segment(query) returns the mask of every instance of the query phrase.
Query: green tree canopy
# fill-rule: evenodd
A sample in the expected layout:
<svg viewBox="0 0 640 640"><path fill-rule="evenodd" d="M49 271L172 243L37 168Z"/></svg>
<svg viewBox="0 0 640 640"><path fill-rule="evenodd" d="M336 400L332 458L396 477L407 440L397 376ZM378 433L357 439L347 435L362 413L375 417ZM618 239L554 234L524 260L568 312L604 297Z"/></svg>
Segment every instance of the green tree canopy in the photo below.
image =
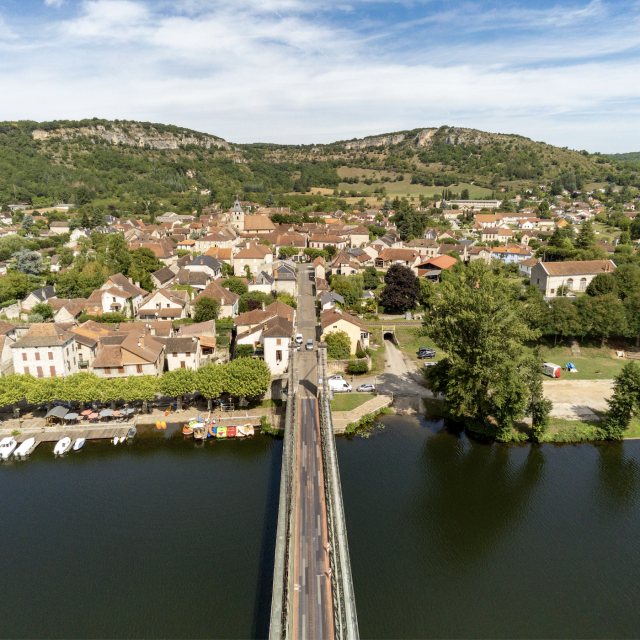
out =
<svg viewBox="0 0 640 640"><path fill-rule="evenodd" d="M220 307L220 304L218 300L209 296L202 296L194 304L195 315L194 319L196 323L204 322L210 320L217 319Z"/></svg>
<svg viewBox="0 0 640 640"><path fill-rule="evenodd" d="M168 397L177 397L192 393L196 387L197 382L195 372L188 369L179 368L173 371L165 372L159 380L158 390Z"/></svg>
<svg viewBox="0 0 640 640"><path fill-rule="evenodd" d="M332 331L325 334L325 341L327 345L327 357L330 359L346 359L350 357L351 353L351 344L350 339L347 333L343 331Z"/></svg>
<svg viewBox="0 0 640 640"><path fill-rule="evenodd" d="M221 283L223 287L241 296L248 291L247 285L238 277L229 277Z"/></svg>
<svg viewBox="0 0 640 640"><path fill-rule="evenodd" d="M382 291L380 301L386 312L393 313L402 313L415 308L421 296L419 282L417 277L410 268L400 265L394 265L389 268L385 277L385 286Z"/></svg>
<svg viewBox="0 0 640 640"><path fill-rule="evenodd" d="M224 366L210 363L200 367L196 374L196 387L207 400L209 409L211 408L211 400L219 398L225 390L225 383L226 375Z"/></svg>
<svg viewBox="0 0 640 640"><path fill-rule="evenodd" d="M502 440L510 440L514 421L523 416L529 394L526 377L520 367L524 362L523 341L535 339L539 334L530 327L530 320L525 305L516 300L513 290L505 280L479 261L475 261L465 269L453 274L441 286L441 296L432 304L425 317L422 330L448 355L437 365L430 368L428 378L431 389L446 396L446 405L453 414L464 420L471 430Z"/></svg>
<svg viewBox="0 0 640 640"><path fill-rule="evenodd" d="M232 361L225 366L225 389L232 397L254 397L263 394L269 389L271 382L271 375L269 367L262 359L241 358Z"/></svg>

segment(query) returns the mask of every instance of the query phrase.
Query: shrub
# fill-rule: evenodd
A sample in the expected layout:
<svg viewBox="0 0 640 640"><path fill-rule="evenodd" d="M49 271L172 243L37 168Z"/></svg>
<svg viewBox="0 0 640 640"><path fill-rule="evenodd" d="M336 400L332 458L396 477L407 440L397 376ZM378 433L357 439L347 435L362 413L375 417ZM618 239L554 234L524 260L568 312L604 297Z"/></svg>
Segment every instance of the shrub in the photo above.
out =
<svg viewBox="0 0 640 640"><path fill-rule="evenodd" d="M347 369L348 373L353 374L363 374L368 372L368 366L366 361L362 360L357 360L359 361L354 361L349 363Z"/></svg>
<svg viewBox="0 0 640 640"><path fill-rule="evenodd" d="M330 359L345 359L350 357L351 353L351 345L349 337L344 331L329 332L325 337L325 341L327 345L327 357Z"/></svg>
<svg viewBox="0 0 640 640"><path fill-rule="evenodd" d="M254 346L247 344L241 344L236 347L235 354L235 358L248 358L252 356L254 352Z"/></svg>
<svg viewBox="0 0 640 640"><path fill-rule="evenodd" d="M360 349L356 351L356 357L359 359L365 358L368 355L366 350Z"/></svg>

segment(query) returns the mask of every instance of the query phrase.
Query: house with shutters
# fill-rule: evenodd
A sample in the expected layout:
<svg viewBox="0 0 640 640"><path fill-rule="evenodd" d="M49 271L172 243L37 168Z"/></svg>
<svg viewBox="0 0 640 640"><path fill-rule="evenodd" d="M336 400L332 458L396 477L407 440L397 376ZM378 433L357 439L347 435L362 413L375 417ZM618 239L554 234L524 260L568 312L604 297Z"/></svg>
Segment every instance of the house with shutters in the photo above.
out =
<svg viewBox="0 0 640 640"><path fill-rule="evenodd" d="M164 345L143 331L132 331L125 335L106 336L100 340L105 343L92 365L91 369L99 378L109 378L147 375L160 376L164 368Z"/></svg>
<svg viewBox="0 0 640 640"><path fill-rule="evenodd" d="M77 347L74 334L64 330L55 324L37 323L31 326L24 336L11 345L14 373L29 374L39 378L64 377L79 372Z"/></svg>
<svg viewBox="0 0 640 640"><path fill-rule="evenodd" d="M100 291L105 292L101 299L102 305L102 309L101 313L119 312L131 317L131 308L132 306L134 315L140 307L144 298L149 293L138 286L139 284L134 285L131 278L126 278L123 274L119 273L109 277L102 286Z"/></svg>
<svg viewBox="0 0 640 640"><path fill-rule="evenodd" d="M514 233L511 229L497 228L491 227L487 227L482 229L481 234L481 241L484 242L498 241L499 242L507 242L512 241L514 237Z"/></svg>
<svg viewBox="0 0 640 640"><path fill-rule="evenodd" d="M190 313L189 296L188 292L183 290L171 291L164 289L160 289L153 292L143 300L141 307L136 314L137 318L141 320L158 320L167 319L176 320L188 317Z"/></svg>
<svg viewBox="0 0 640 640"><path fill-rule="evenodd" d="M321 317L322 337L320 338L324 341L328 333L332 332L343 331L349 336L351 349L351 354L355 354L358 350L368 348L370 340L370 330L356 317L344 312L337 308L332 308L322 312Z"/></svg>
<svg viewBox="0 0 640 640"><path fill-rule="evenodd" d="M381 251L375 259L375 265L377 269L388 270L390 267L398 264L412 269L417 273L417 264L421 261L422 257L418 252L412 249L398 249L388 248Z"/></svg>
<svg viewBox="0 0 640 640"><path fill-rule="evenodd" d="M209 277L210 280L215 280L222 277L222 263L219 261L207 255L200 255L195 258L183 268L194 272L206 273Z"/></svg>
<svg viewBox="0 0 640 640"><path fill-rule="evenodd" d="M47 303L49 299L54 298L56 294L53 286L49 286L30 292L22 302L21 307L22 312L26 313L30 313L34 306L41 303Z"/></svg>
<svg viewBox="0 0 640 640"><path fill-rule="evenodd" d="M347 244L347 240L343 237L332 235L311 235L309 239L309 248L324 249L328 246L335 246L339 250L346 248Z"/></svg>
<svg viewBox="0 0 640 640"><path fill-rule="evenodd" d="M176 278L176 274L172 268L168 267L164 267L153 273L152 272L151 277L153 282L156 287L170 287L174 282Z"/></svg>
<svg viewBox="0 0 640 640"><path fill-rule="evenodd" d="M238 294L223 287L215 281L211 281L191 303L191 312L192 318L195 314L195 304L203 297L211 297L217 300L220 304L218 315L219 318L230 317L237 317L240 298Z"/></svg>
<svg viewBox="0 0 640 640"><path fill-rule="evenodd" d="M272 375L279 375L286 372L288 365L289 347L294 331L294 323L290 318L294 317L290 313L289 317L274 315L255 324L242 324L243 331L238 330L236 345L250 345L254 347L256 355L261 355L269 366ZM261 312L263 318L270 313L263 310L254 310ZM254 314L254 319L259 316L253 312L248 312Z"/></svg>
<svg viewBox="0 0 640 640"><path fill-rule="evenodd" d="M197 371L201 363L201 354L200 340L196 335L189 337L178 337L167 339L166 342L165 356L166 370L171 371L181 368L192 369L190 370Z"/></svg>
<svg viewBox="0 0 640 640"><path fill-rule="evenodd" d="M248 266L252 273L257 270L260 265L264 263L273 261L273 255L270 248L265 246L254 243L246 242L244 246L233 256L232 263L235 276L244 276L246 272L244 268Z"/></svg>

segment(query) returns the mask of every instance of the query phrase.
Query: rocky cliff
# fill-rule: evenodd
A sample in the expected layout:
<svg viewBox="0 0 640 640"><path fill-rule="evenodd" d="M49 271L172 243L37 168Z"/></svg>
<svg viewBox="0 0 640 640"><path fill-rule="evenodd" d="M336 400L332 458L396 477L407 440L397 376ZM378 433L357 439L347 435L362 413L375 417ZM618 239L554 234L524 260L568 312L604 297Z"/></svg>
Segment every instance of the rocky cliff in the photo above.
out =
<svg viewBox="0 0 640 640"><path fill-rule="evenodd" d="M129 124L120 126L116 124L106 126L102 125L74 128L63 128L50 131L35 130L31 133L35 140L48 140L54 138L65 140L70 140L81 137L98 137L114 145L121 144L143 148L164 149L177 149L182 145L193 145L208 149L214 147L232 150L231 145L221 138L203 135L197 136L179 135L165 131L161 132L152 127L146 128L136 124Z"/></svg>

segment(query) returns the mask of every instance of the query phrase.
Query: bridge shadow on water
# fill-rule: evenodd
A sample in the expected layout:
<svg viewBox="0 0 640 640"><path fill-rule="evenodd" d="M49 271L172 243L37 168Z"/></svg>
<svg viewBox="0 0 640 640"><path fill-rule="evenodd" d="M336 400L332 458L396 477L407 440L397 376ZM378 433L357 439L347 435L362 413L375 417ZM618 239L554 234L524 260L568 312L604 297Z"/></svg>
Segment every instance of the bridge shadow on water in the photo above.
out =
<svg viewBox="0 0 640 640"><path fill-rule="evenodd" d="M252 638L268 638L269 634L276 538L277 532L279 498L282 462L283 440L279 438L274 440L269 476L267 482L267 496L260 555L254 611L253 629Z"/></svg>

